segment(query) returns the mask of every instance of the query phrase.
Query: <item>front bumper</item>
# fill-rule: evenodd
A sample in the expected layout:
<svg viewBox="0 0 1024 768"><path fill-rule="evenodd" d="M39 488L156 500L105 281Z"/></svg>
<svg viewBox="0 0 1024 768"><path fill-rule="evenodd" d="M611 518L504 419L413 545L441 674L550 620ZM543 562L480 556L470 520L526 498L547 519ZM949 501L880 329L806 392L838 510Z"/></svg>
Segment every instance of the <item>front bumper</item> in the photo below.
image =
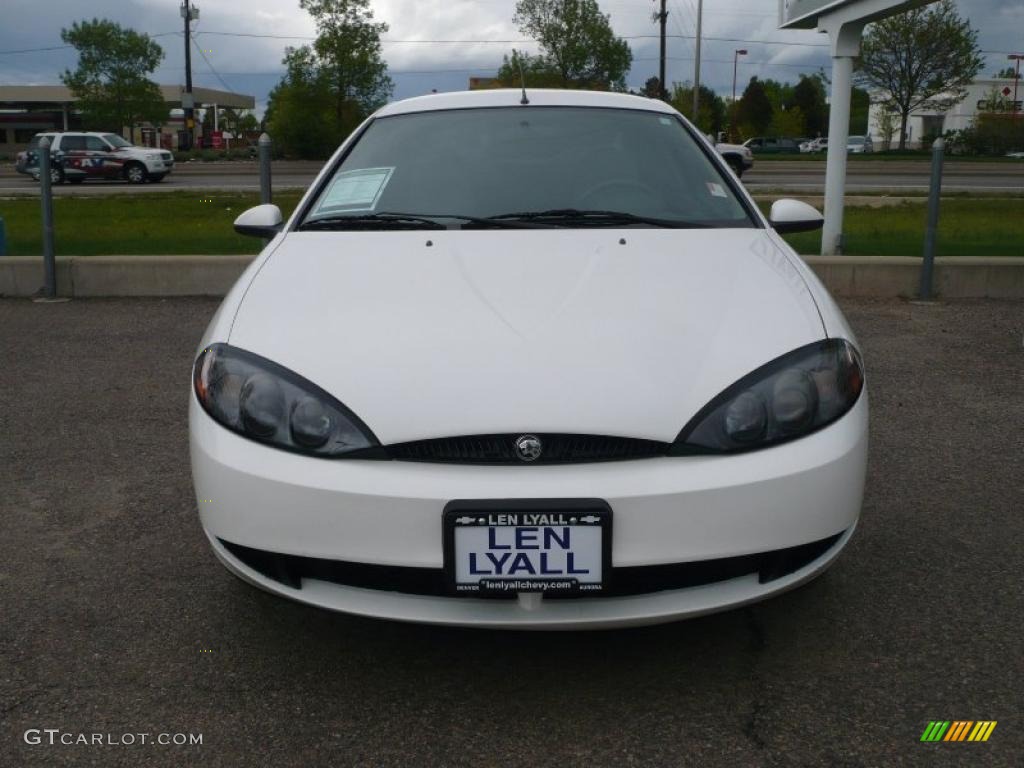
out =
<svg viewBox="0 0 1024 768"><path fill-rule="evenodd" d="M609 463L528 467L487 467L358 460L325 460L286 453L247 440L213 423L192 396L190 409L192 466L201 521L218 558L233 572L258 587L314 605L369 616L424 622L515 628L586 628L666 621L741 605L789 589L815 576L833 560L851 536L860 512L867 452L867 397L865 393L851 412L835 424L808 437L770 449L729 457L668 457ZM573 498L604 498L614 511L612 566L617 569L724 559L777 551L837 537L826 549L793 571L764 583L756 572L681 589L665 589L619 597L544 599L532 595L513 600L450 597L352 585L306 576L293 587L258 570L224 544L311 559L436 571L442 567L442 509L452 499Z"/></svg>

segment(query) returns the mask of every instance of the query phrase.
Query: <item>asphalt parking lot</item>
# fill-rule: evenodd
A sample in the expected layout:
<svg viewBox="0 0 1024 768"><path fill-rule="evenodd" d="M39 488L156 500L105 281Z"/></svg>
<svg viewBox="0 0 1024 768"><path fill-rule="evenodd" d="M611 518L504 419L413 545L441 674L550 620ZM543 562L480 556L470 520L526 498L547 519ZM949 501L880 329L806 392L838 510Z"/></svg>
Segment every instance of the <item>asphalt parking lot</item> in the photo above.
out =
<svg viewBox="0 0 1024 768"><path fill-rule="evenodd" d="M844 302L865 352L872 400L872 445L861 529L833 569L807 587L754 607L667 626L604 633L524 634L435 628L370 621L311 609L250 589L217 565L198 526L188 467L186 410L191 356L215 300L80 300L59 305L3 299L0 311L0 763L7 766L316 766L680 765L737 766L1020 765L1024 749L1024 589L1024 303L988 302L921 306L895 302ZM56 729L69 734L202 734L202 746L52 744L26 744L26 729ZM930 720L998 720L989 742L923 744L918 740Z"/></svg>

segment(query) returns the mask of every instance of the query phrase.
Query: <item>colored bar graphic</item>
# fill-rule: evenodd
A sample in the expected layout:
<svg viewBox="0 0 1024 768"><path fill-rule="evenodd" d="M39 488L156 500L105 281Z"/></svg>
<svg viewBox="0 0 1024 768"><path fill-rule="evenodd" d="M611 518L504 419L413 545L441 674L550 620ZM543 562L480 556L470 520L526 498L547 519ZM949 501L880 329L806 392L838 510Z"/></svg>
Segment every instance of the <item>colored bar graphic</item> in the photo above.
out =
<svg viewBox="0 0 1024 768"><path fill-rule="evenodd" d="M943 736L946 732L950 725L950 721L931 721L923 734L921 738L921 742L933 742L941 740Z"/></svg>
<svg viewBox="0 0 1024 768"><path fill-rule="evenodd" d="M998 721L929 721L920 739L921 742L961 742L965 741L978 742L988 741Z"/></svg>

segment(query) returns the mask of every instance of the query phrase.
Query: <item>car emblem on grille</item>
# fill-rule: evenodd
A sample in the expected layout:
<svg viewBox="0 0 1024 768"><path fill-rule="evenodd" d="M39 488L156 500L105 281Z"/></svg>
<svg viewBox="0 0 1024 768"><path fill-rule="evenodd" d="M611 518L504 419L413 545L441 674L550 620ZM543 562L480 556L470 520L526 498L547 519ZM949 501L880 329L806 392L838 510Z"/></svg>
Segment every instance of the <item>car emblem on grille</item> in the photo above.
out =
<svg viewBox="0 0 1024 768"><path fill-rule="evenodd" d="M521 435L515 442L515 449L517 457L524 462L531 462L536 460L541 456L543 449L542 443L540 439L533 435Z"/></svg>

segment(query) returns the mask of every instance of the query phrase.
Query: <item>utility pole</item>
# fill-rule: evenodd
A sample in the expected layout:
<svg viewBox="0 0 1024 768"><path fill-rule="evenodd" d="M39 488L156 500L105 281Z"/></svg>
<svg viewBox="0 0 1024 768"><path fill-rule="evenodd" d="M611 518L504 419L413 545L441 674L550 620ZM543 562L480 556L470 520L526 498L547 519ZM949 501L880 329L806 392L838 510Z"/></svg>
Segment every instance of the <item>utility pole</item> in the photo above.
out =
<svg viewBox="0 0 1024 768"><path fill-rule="evenodd" d="M1021 60L1024 60L1024 54L1012 54L1008 56L1008 60L1015 60L1015 71L1013 97L1013 117L1014 125L1016 125L1018 110L1017 106L1018 102L1018 86L1020 79L1020 64Z"/></svg>
<svg viewBox="0 0 1024 768"><path fill-rule="evenodd" d="M659 21L660 25L660 47L659 70L659 84L660 96L663 100L667 100L668 96L667 88L665 83L666 73L666 25L668 13L666 9L666 0L661 0L660 5L660 13L654 13L654 20Z"/></svg>
<svg viewBox="0 0 1024 768"><path fill-rule="evenodd" d="M701 56L702 22L702 0L697 0L696 38L695 39L695 69L693 89L693 112L692 121L696 126L698 119L700 78Z"/></svg>
<svg viewBox="0 0 1024 768"><path fill-rule="evenodd" d="M190 25L191 21L199 18L199 9L191 6L189 0L184 0L180 10L184 23L185 53L185 92L182 97L182 105L184 112L184 120L188 146L184 149L192 149L194 142L195 115L192 79L191 56L191 38Z"/></svg>

